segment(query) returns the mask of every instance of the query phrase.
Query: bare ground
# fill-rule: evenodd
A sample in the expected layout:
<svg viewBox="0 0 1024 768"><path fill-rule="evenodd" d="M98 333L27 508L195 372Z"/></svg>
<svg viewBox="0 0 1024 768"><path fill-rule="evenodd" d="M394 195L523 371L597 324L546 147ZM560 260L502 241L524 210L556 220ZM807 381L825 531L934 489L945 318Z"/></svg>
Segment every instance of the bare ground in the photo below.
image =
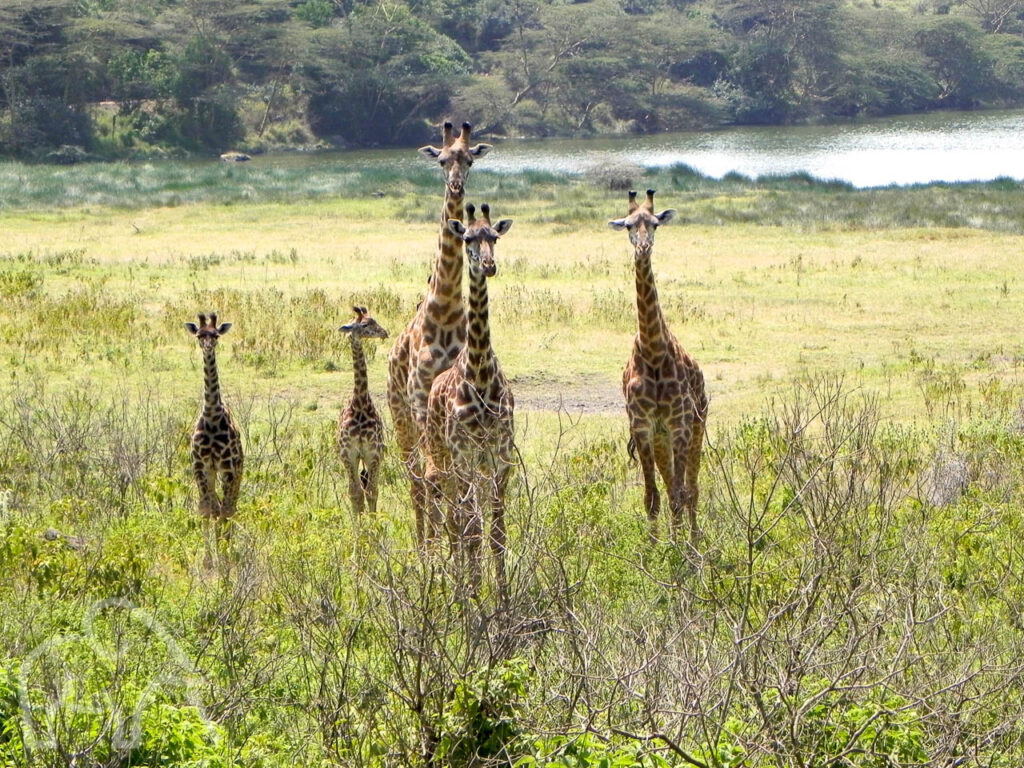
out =
<svg viewBox="0 0 1024 768"><path fill-rule="evenodd" d="M571 414L611 414L624 413L625 406L620 388L615 384L597 376L585 376L568 379L555 379L539 376L522 375L513 377L510 381L517 409L540 411L565 411Z"/></svg>

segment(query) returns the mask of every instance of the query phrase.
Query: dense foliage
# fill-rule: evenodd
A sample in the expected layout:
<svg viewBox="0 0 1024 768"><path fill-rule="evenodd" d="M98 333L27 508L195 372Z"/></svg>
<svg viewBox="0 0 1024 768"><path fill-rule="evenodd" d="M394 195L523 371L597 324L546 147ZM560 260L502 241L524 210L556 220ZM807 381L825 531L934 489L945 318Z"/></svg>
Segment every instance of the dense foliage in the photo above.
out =
<svg viewBox="0 0 1024 768"><path fill-rule="evenodd" d="M466 0L7 0L0 6L0 154L74 159L79 154L63 145L110 157L170 148L201 151L325 143L368 146L426 141L437 118L450 112L498 135L539 135L625 131L651 132L731 123L785 123L814 119L1022 102L1024 94L1024 0L960 0L911 3L843 0Z"/></svg>

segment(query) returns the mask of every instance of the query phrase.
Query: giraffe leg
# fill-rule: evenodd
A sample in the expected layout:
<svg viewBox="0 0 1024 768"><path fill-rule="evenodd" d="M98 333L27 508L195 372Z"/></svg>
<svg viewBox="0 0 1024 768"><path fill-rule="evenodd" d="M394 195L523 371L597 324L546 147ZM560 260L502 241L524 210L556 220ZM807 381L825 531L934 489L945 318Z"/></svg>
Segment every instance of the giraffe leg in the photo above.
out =
<svg viewBox="0 0 1024 768"><path fill-rule="evenodd" d="M451 485L451 511L447 521L449 533L452 543L452 553L455 558L460 574L469 574L470 594L475 595L479 592L480 574L481 525L475 484L468 473L455 472Z"/></svg>
<svg viewBox="0 0 1024 768"><path fill-rule="evenodd" d="M696 547L699 540L700 534L697 522L696 510L699 497L699 476L707 411L706 400L702 408L695 409L692 428L692 435L686 450L685 460L684 501L688 517L691 543Z"/></svg>
<svg viewBox="0 0 1024 768"><path fill-rule="evenodd" d="M242 463L240 459L235 459L230 462L221 474L222 499L220 511L218 518L218 535L226 539L230 539L231 531L231 520L236 512L242 477Z"/></svg>
<svg viewBox="0 0 1024 768"><path fill-rule="evenodd" d="M677 541L683 520L684 511L688 511L686 477L686 464L692 429L682 429L674 432L671 438L672 454L668 462L670 475L667 479L667 484L669 488L669 500L671 515L671 533L673 541Z"/></svg>
<svg viewBox="0 0 1024 768"><path fill-rule="evenodd" d="M389 400L393 416L396 438L399 448L399 456L406 469L410 483L410 493L414 510L417 541L422 547L429 537L428 528L425 512L426 504L426 489L423 482L423 470L420 459L420 435L408 404L395 397Z"/></svg>
<svg viewBox="0 0 1024 768"><path fill-rule="evenodd" d="M203 457L193 454L193 473L199 492L199 514L205 519L218 517L220 510L220 505L216 494L215 477L213 468Z"/></svg>
<svg viewBox="0 0 1024 768"><path fill-rule="evenodd" d="M376 513L378 494L378 485L381 456L377 453L368 457L368 460L364 460L365 482L363 489L365 497L367 511L372 515Z"/></svg>
<svg viewBox="0 0 1024 768"><path fill-rule="evenodd" d="M345 457L345 466L348 477L348 491L353 514L357 516L361 516L364 510L364 495L361 481L358 457L351 454Z"/></svg>
<svg viewBox="0 0 1024 768"><path fill-rule="evenodd" d="M482 578L482 551L483 527L479 481L470 484L468 493L464 503L466 511L465 518L464 539L466 543L466 555L468 562L470 578L470 594L474 596L478 595Z"/></svg>
<svg viewBox="0 0 1024 768"><path fill-rule="evenodd" d="M425 532L426 538L425 545L432 549L436 549L441 532L445 524L444 508L450 492L447 472L429 456L426 462L424 482L426 494Z"/></svg>
<svg viewBox="0 0 1024 768"><path fill-rule="evenodd" d="M494 562L495 574L500 596L502 603L507 602L508 592L505 563L506 545L505 510L505 497L507 485L511 472L511 467L507 464L499 469L494 479L491 502L492 512L491 516L490 543Z"/></svg>
<svg viewBox="0 0 1024 768"><path fill-rule="evenodd" d="M215 560L217 535L216 522L219 516L220 504L216 496L215 477L213 469L204 458L194 453L193 458L193 473L200 493L199 508L201 519L204 551L204 567L209 568L213 567Z"/></svg>
<svg viewBox="0 0 1024 768"><path fill-rule="evenodd" d="M387 391L388 402L395 430L396 441L399 447L399 457L407 472L410 482L410 493L414 510L417 543L422 547L427 537L425 516L426 502L426 490L422 481L422 469L419 465L419 452L420 437L410 404L407 385L409 374L408 341L400 338L389 358L389 373Z"/></svg>
<svg viewBox="0 0 1024 768"><path fill-rule="evenodd" d="M644 503L649 523L651 541L657 540L657 521L660 505L660 498L656 480L656 471L654 445L650 435L646 429L642 430L631 429L632 436L636 449L637 456L640 463L645 486Z"/></svg>

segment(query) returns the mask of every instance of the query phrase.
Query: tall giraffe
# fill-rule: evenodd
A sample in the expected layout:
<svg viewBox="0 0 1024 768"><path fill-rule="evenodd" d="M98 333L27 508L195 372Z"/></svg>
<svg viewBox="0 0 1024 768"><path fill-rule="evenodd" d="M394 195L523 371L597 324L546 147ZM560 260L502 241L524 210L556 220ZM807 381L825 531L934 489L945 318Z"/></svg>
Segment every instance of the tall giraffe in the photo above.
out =
<svg viewBox="0 0 1024 768"><path fill-rule="evenodd" d="M188 322L183 325L198 340L204 359L204 401L191 438L191 451L194 477L200 494L199 511L205 524L213 522L219 535L236 510L243 469L244 458L239 430L221 396L215 352L219 338L231 329L231 323L217 324L217 315L198 314L199 324ZM216 484L219 476L221 484L221 497L217 495Z"/></svg>
<svg viewBox="0 0 1024 768"><path fill-rule="evenodd" d="M696 545L698 538L696 511L699 490L698 477L708 406L703 376L698 364L682 347L667 326L659 302L651 260L655 230L661 225L669 223L675 215L674 209L654 213L654 190L647 190L646 202L637 205L636 192L629 192L628 216L608 222L613 229L627 229L634 248L638 328L632 352L623 374L623 386L630 431L630 456L639 457L645 485L645 502L652 538L656 538L660 501L656 481L656 469L661 475L669 493L670 532L675 539L685 509L688 519L691 543Z"/></svg>
<svg viewBox="0 0 1024 768"><path fill-rule="evenodd" d="M467 316L468 341L449 369L435 377L429 398L426 436L427 458L427 483L433 491L432 516L436 525L443 499L451 507L447 522L454 552L467 552L474 590L480 580L480 554L483 526L480 497L485 491L492 507L490 538L499 589L505 594L505 541L504 502L506 486L513 466L514 399L490 341L487 280L498 272L494 259L494 244L512 226L512 220L502 220L491 226L489 205L481 205L481 217L474 221L475 207L468 206L470 228L455 219L448 222L449 229L465 241L469 276L469 308Z"/></svg>
<svg viewBox="0 0 1024 768"><path fill-rule="evenodd" d="M372 514L376 511L378 471L384 445L383 426L369 393L366 362L362 344L364 338L387 339L388 333L368 312L366 307L353 307L356 319L338 329L349 335L353 354L354 391L350 402L339 418L338 438L340 454L349 476L349 493L353 511L358 515L366 509Z"/></svg>
<svg viewBox="0 0 1024 768"><path fill-rule="evenodd" d="M401 457L409 473L418 541L421 545L437 537L437 532L426 519L426 498L423 477L422 448L429 392L434 378L449 367L466 342L465 313L462 295L463 241L448 226L449 221L461 222L464 214L464 187L468 171L474 160L484 156L492 148L487 143L469 147L472 127L467 121L456 138L451 122L444 122L442 147L426 146L419 150L422 155L438 162L445 179L445 194L441 217L438 250L428 284L427 295L406 327L397 338L389 356L388 397Z"/></svg>

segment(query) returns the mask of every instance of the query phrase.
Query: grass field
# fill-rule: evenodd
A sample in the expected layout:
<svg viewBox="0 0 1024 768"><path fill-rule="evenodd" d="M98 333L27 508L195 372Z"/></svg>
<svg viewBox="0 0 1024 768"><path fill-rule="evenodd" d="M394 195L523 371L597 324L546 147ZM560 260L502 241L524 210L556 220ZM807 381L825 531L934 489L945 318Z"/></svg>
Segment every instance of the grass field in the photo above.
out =
<svg viewBox="0 0 1024 768"><path fill-rule="evenodd" d="M471 176L468 197L516 223L497 248L499 273L491 282L493 341L515 392L521 465L511 493L512 599L502 607L489 591L467 603L449 561L415 553L406 484L391 447L377 518L353 520L334 446L335 421L351 390L351 359L339 327L363 303L396 336L422 294L436 242L441 183L430 169L405 176L365 170L342 176L211 165L53 169L0 166L0 683L0 765L638 765L791 766L1018 765L1024 757L1021 508L1024 215L1018 183L859 191L803 178L709 181L678 167L637 181L680 217L658 233L654 258L662 303L675 334L703 365L711 402L700 517L705 536L699 553L646 539L638 469L628 465L619 381L635 326L632 248L604 222L625 212L625 195L585 178ZM235 538L218 569L205 569L186 444L202 388L202 357L181 324L210 309L235 325L218 347L222 386L244 430L247 466ZM369 379L383 413L387 342L372 348Z"/></svg>

